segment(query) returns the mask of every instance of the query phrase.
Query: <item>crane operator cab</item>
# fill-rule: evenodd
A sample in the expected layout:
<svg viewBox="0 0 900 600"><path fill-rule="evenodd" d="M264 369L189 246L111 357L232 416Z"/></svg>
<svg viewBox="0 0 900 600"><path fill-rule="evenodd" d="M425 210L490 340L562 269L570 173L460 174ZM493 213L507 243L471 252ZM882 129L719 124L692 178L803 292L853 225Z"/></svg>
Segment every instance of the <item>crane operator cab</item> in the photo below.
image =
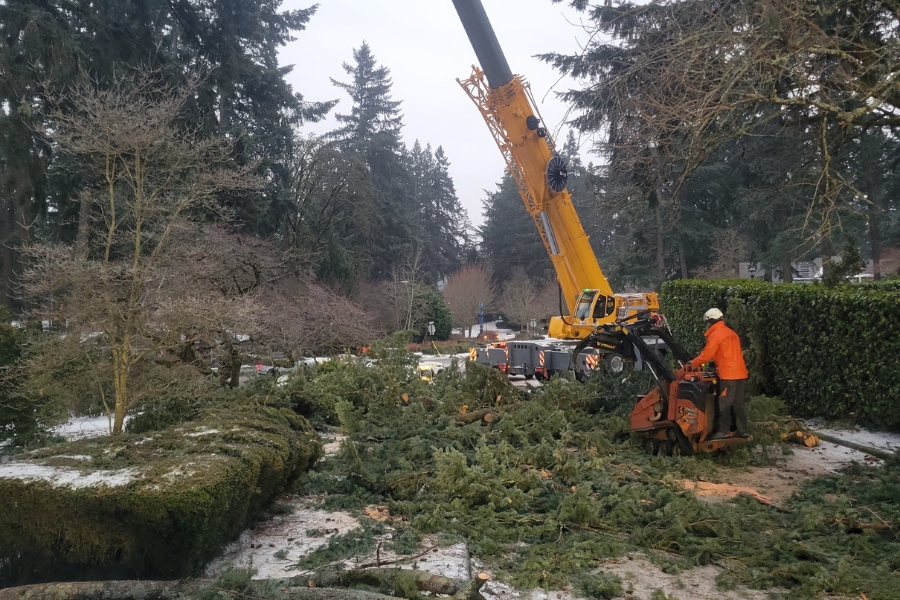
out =
<svg viewBox="0 0 900 600"><path fill-rule="evenodd" d="M655 293L613 294L608 295L597 289L583 289L576 299L572 317L552 317L549 326L549 337L576 340L591 334L597 327L618 322L626 322L638 315L650 313L658 313L659 309L658 295Z"/></svg>
<svg viewBox="0 0 900 600"><path fill-rule="evenodd" d="M575 319L579 321L594 320L601 320L608 321L610 316L614 315L616 308L616 300L615 296L605 296L595 289L584 289L576 303Z"/></svg>

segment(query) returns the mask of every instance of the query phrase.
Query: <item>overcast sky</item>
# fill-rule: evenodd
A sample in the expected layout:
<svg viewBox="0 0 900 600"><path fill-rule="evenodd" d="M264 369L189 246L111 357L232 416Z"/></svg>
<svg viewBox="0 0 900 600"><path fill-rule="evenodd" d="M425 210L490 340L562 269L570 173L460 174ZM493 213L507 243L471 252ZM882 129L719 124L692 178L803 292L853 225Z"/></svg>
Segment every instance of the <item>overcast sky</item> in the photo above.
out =
<svg viewBox="0 0 900 600"><path fill-rule="evenodd" d="M378 64L391 69L393 99L402 101L403 139L410 148L417 138L423 145L442 146L450 161L450 172L460 199L474 225L482 224L482 203L486 190L493 191L505 172L503 159L478 111L455 80L468 78L476 59L451 0L318 0L319 8L304 31L280 52L280 65L295 65L287 79L307 101L341 100L326 122L304 126L305 132L322 133L336 128L333 113L348 114L351 108L349 96L331 84L330 78L349 83L351 77L342 70L342 62L353 63L352 50L367 41ZM579 24L582 16L565 4L552 4L550 0L482 0L512 70L530 82L538 109L560 146L568 133L564 124L566 107L556 99L554 92L573 88L572 79L561 80L558 73L532 56L546 52L577 53L588 37ZM283 10L309 7L316 0L284 0ZM581 140L584 160L590 163L587 140Z"/></svg>

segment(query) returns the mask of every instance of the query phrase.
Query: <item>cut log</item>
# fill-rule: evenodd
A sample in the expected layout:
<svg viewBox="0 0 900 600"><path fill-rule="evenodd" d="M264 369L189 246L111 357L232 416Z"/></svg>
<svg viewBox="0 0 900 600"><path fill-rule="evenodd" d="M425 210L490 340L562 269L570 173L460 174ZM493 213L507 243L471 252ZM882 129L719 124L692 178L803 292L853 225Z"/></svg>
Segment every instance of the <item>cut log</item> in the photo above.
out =
<svg viewBox="0 0 900 600"><path fill-rule="evenodd" d="M121 580L117 581L83 582L60 582L30 585L0 589L0 600L130 600L138 598L145 600L175 600L185 595L195 593L205 586L212 584L212 581L152 581Z"/></svg>
<svg viewBox="0 0 900 600"><path fill-rule="evenodd" d="M518 402L501 408L499 406L495 407L491 407L470 411L467 410L455 416L456 420L458 424L469 424L481 420L487 423L493 423L500 419L503 413L513 410L521 404ZM499 395L497 401L499 405Z"/></svg>
<svg viewBox="0 0 900 600"><path fill-rule="evenodd" d="M787 440L793 443L800 444L810 448L818 446L819 442L819 437L808 432L798 430L788 434Z"/></svg>
<svg viewBox="0 0 900 600"><path fill-rule="evenodd" d="M893 453L887 452L852 442L847 441L840 438L819 432L815 432L816 436L823 440L871 455L883 460L890 460L896 455Z"/></svg>
<svg viewBox="0 0 900 600"><path fill-rule="evenodd" d="M318 572L314 578L307 576L299 576L290 578L286 583L290 586L299 586L308 585L312 581L312 587L321 588L341 588L362 585L383 589L393 588L392 582L398 577L406 577L415 581L416 587L419 591L445 595L455 595L463 586L463 582L417 570L393 568L365 568L359 569Z"/></svg>
<svg viewBox="0 0 900 600"><path fill-rule="evenodd" d="M781 507L771 500L765 497L745 491L742 491L738 493L739 498L740 497L751 499L763 505L771 507L780 512L786 513L790 511Z"/></svg>
<svg viewBox="0 0 900 600"><path fill-rule="evenodd" d="M469 424L481 420L491 424L496 418L496 410L492 408L486 408L460 414L456 416L457 422L461 424Z"/></svg>

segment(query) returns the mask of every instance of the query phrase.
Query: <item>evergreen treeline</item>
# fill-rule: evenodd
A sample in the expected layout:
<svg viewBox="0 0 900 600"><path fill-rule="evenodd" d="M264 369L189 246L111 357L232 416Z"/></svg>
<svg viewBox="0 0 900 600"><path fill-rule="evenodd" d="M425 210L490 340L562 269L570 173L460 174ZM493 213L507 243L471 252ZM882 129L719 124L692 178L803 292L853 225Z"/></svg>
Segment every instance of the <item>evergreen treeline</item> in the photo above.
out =
<svg viewBox="0 0 900 600"><path fill-rule="evenodd" d="M617 290L656 287L668 278L736 276L738 261L752 261L790 281L792 262L836 255L849 247L872 259L900 242L896 82L896 11L889 2L756 1L737 4L706 0L672 0L647 4L616 1L596 6L572 0L599 34L579 56L549 55L544 58L581 84L564 96L574 109L572 124L592 145L597 164L582 164L577 140L571 133L559 149L570 161L570 190L603 269ZM424 140L404 145L402 99L393 97L390 73L364 41L332 82L352 98L347 106L308 101L284 81L288 69L277 64L277 50L310 25L316 8L280 12L278 0L217 0L201 5L189 0L124 2L7 0L0 8L0 298L5 305L15 306L20 244L43 240L75 242L82 224L93 217L79 190L100 184L40 134L48 112L47 97L86 79L101 87L123 73L148 70L173 87L199 76L202 82L185 105L181 125L188 130L235 139L234 165L251 165L266 184L254 192L224 198L240 233L275 240L307 257L318 280L351 295L367 282L394 280L412 263L431 284L452 276L464 263L484 260L500 285L520 270L541 286L553 271L512 181L506 176L485 199L478 252L448 169L450 157ZM303 136L302 127L334 110L338 127L325 137Z"/></svg>
<svg viewBox="0 0 900 600"><path fill-rule="evenodd" d="M279 0L215 0L209 2L141 0L136 2L11 0L0 4L0 261L0 304L20 308L16 286L23 267L20 247L45 240L75 243L102 214L82 190L102 188L103 182L53 145L52 136L44 136L51 112L67 109L51 103L79 84L102 90L124 75L149 72L156 83L175 89L189 81L200 80L180 114L180 127L196 135L235 140L231 157L235 168L250 166L264 185L251 192L221 197L221 204L230 210L232 229L244 235L274 240L287 249L301 252L321 282L351 293L363 282L389 279L401 267L414 261L431 285L458 269L471 248L469 225L448 172L449 159L441 147L415 141L411 149L402 144L400 101L392 99L390 71L377 63L365 41L354 51L344 77L332 80L349 94L353 104L337 111L338 129L321 138L302 135L302 125L322 119L337 102L310 102L284 81L290 69L278 65L277 51L309 25L317 7L281 12Z"/></svg>

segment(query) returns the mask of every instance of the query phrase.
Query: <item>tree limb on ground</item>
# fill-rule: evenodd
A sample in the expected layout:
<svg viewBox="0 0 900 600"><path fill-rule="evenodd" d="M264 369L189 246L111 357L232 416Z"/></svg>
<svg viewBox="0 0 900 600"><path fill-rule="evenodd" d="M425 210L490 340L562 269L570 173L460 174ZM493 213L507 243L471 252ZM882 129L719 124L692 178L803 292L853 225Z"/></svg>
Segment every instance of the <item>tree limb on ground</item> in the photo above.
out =
<svg viewBox="0 0 900 600"><path fill-rule="evenodd" d="M772 507L779 512L786 513L792 512L784 508L766 497L746 491L742 491L737 494L740 497L751 499L763 505Z"/></svg>
<svg viewBox="0 0 900 600"><path fill-rule="evenodd" d="M856 450L876 457L882 460L890 460L896 456L894 453L887 452L852 442L850 442L834 436L815 431L814 434L821 439L835 444Z"/></svg>
<svg viewBox="0 0 900 600"><path fill-rule="evenodd" d="M427 571L393 568L360 568L360 569L318 572L313 576L296 576L289 579L290 585L310 585L320 587L349 587L359 585L366 585L382 589L392 587L393 579L399 576L407 577L414 581L419 591L448 596L455 596L465 588L465 582L433 574Z"/></svg>
<svg viewBox="0 0 900 600"><path fill-rule="evenodd" d="M182 600L195 595L205 588L215 589L216 583L209 580L156 581L121 580L117 581L75 582L55 582L0 589L0 600ZM339 587L315 587L318 582L302 577L296 577L286 580L276 580L287 585L282 590L288 600L395 600L395 598L377 593ZM485 600L479 591L490 578L486 573L480 573L470 582L464 586L461 582L422 571L402 570L403 575L415 579L418 590L450 596L456 600ZM398 575L399 569L373 569L340 572L336 578L320 580L330 585L381 584Z"/></svg>
<svg viewBox="0 0 900 600"><path fill-rule="evenodd" d="M469 424L481 420L487 423L492 423L499 419L502 413L515 409L521 403L516 403L505 407L502 411L498 408L489 407L459 414L454 417L459 424Z"/></svg>

